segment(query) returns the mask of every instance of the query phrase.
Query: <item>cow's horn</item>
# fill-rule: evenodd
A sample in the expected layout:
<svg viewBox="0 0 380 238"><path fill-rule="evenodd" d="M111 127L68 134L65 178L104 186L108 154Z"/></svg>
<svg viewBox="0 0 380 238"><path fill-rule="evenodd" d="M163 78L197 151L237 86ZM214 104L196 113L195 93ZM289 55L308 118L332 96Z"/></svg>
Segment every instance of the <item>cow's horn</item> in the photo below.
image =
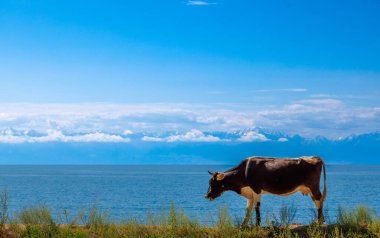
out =
<svg viewBox="0 0 380 238"><path fill-rule="evenodd" d="M213 173L208 170L208 173L211 175L213 175Z"/></svg>

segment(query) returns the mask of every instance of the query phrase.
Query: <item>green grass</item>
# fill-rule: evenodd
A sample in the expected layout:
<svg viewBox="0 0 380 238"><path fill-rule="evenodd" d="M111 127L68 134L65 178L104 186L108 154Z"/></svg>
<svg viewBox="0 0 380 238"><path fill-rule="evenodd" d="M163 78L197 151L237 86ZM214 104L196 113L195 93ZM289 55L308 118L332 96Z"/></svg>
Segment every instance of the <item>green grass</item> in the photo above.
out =
<svg viewBox="0 0 380 238"><path fill-rule="evenodd" d="M20 223L27 225L50 225L54 226L55 222L53 218L49 209L50 208L48 208L44 206L40 206L42 207L37 207L25 208L25 209L21 211L21 213L17 215L18 220L19 219Z"/></svg>
<svg viewBox="0 0 380 238"><path fill-rule="evenodd" d="M253 225L244 228L240 228L241 223L239 219L233 219L229 213L227 207L220 208L211 226L202 226L197 219L188 218L183 209L176 208L172 203L169 212L159 214L147 213L146 223L142 223L135 219L126 219L120 224L112 221L109 212L100 210L95 206L88 210L79 211L75 216L70 216L65 209L56 221L48 208L44 206L26 208L17 214L9 214L8 207L8 195L5 189L0 195L0 217L1 225L0 237L7 237L11 238L22 237L51 238L58 237L87 238L102 237L106 238L121 237L133 237L142 238L151 237L162 238L166 237L171 238L182 237L219 238L236 237L279 238L292 237L296 238L309 237L315 238L319 237L332 238L371 238L380 237L380 221L372 210L362 205L350 210L340 208L334 224L320 226L314 222L309 225L295 227L291 225L296 215L296 210L294 206L283 206L278 214L272 214L272 220L268 220L265 227L257 227Z"/></svg>
<svg viewBox="0 0 380 238"><path fill-rule="evenodd" d="M120 224L116 224L109 218L109 214L94 207L87 211L80 211L75 219L78 223L70 221L70 224L64 224L56 222L53 218L49 209L43 206L30 208L26 208L11 219L7 220L1 233L1 237L83 237L87 238L98 237L158 237L156 238L167 237L171 238L180 237L242 237L271 237L275 238L288 237L310 237L343 238L350 237L354 238L365 237L380 237L380 222L371 209L361 206L353 210L348 210L342 209L338 215L336 224L321 226L315 223L307 226L294 227L283 224L277 226L274 220L271 225L263 227L252 226L242 229L234 223L226 207L220 208L213 226L203 226L195 219L191 219L185 214L183 210L171 205L169 212L165 214L153 215L155 214L147 213L147 223L141 223L134 219L127 220ZM290 208L285 208L280 210L278 217L283 217L283 220L287 222L286 217L293 217L294 211Z"/></svg>
<svg viewBox="0 0 380 238"><path fill-rule="evenodd" d="M293 204L289 206L287 206L283 204L280 209L278 215L274 213L272 213L272 220L268 222L273 226L280 226L284 227L288 226L293 223L296 216L297 210L297 209Z"/></svg>
<svg viewBox="0 0 380 238"><path fill-rule="evenodd" d="M375 212L372 210L363 205L358 205L355 210L348 210L341 207L339 208L337 218L337 224L338 224L347 228L357 228L359 229L365 227L374 222L377 218Z"/></svg>

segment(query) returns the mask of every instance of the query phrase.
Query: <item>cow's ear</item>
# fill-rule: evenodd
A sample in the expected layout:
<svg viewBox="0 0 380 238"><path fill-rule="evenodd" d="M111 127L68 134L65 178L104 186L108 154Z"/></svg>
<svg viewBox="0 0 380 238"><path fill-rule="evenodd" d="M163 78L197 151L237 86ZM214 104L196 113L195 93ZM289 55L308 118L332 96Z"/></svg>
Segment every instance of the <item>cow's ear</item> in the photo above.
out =
<svg viewBox="0 0 380 238"><path fill-rule="evenodd" d="M217 181L223 180L225 176L224 175L223 173L218 173L217 176Z"/></svg>

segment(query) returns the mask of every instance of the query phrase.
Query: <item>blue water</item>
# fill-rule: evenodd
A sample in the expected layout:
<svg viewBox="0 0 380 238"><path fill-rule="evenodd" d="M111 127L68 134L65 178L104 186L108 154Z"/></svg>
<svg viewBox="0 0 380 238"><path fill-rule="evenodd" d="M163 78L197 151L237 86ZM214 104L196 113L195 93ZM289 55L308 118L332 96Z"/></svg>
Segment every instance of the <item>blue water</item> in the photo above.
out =
<svg viewBox="0 0 380 238"><path fill-rule="evenodd" d="M9 195L9 207L12 214L26 207L38 205L45 205L49 207L57 219L65 208L72 217L77 214L79 209L89 210L94 204L100 209L107 211L116 223L132 217L144 222L146 218L147 212L159 214L167 210L172 202L178 207L183 209L192 218L197 218L204 224L210 224L220 207L227 205L233 217L237 219L242 219L245 211L246 200L232 192L227 192L213 202L208 201L204 197L207 190L209 177L207 170L215 170L222 171L226 170L232 166L100 166L0 166L0 189L7 188ZM328 194L326 204L328 208L328 217L333 221L339 206L352 208L359 204L366 204L380 214L380 166L336 165L327 165L327 178ZM297 193L288 197L279 197L271 195L262 195L262 214L264 218L278 212L282 205L293 205L297 210L295 222L304 223L309 223L314 206L310 198Z"/></svg>

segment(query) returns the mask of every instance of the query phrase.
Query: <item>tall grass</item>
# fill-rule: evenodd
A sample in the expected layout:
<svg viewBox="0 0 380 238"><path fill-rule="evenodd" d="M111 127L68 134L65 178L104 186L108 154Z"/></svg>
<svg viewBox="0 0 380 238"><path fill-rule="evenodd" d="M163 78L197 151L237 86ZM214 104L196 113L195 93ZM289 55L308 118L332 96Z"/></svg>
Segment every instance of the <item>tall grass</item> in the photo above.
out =
<svg viewBox="0 0 380 238"><path fill-rule="evenodd" d="M49 209L45 206L40 206L42 207L34 207L26 208L22 210L18 217L21 223L27 225L56 225L56 224L53 218Z"/></svg>
<svg viewBox="0 0 380 238"><path fill-rule="evenodd" d="M16 238L21 237L57 238L70 237L90 238L101 237L109 238L118 237L135 237L139 238L154 237L159 238L168 237L172 238L179 237L209 237L213 238L226 237L238 237L242 238L249 237L279 238L292 237L310 237L341 238L345 237L360 238L380 237L380 222L373 210L361 205L353 210L340 208L336 220L336 224L322 226L316 223L310 225L293 228L289 226L294 220L297 210L294 205L288 206L283 205L277 214L272 214L272 220L267 221L268 226L261 227L251 226L242 230L238 221L234 223L227 207L219 208L212 226L202 226L197 219L188 217L183 210L171 204L169 211L158 214L147 213L146 224L134 219L126 219L122 224L115 224L108 212L102 210L95 206L88 210L80 210L76 216L69 215L64 209L60 220L61 224L54 219L49 208L45 206L26 208L11 217L8 210L8 193L4 190L0 195L0 218L4 218L0 237Z"/></svg>
<svg viewBox="0 0 380 238"><path fill-rule="evenodd" d="M74 217L71 216L67 210L68 209L62 209L62 213L59 216L59 218L60 224L64 224L68 225L72 227L74 227L78 225L78 221L79 217L78 216Z"/></svg>
<svg viewBox="0 0 380 238"><path fill-rule="evenodd" d="M281 226L285 227L288 226L293 223L296 216L297 210L297 208L292 204L289 206L283 204L280 208L279 213L278 215L274 213L272 213L272 219L271 225L276 226Z"/></svg>
<svg viewBox="0 0 380 238"><path fill-rule="evenodd" d="M8 220L9 216L8 211L8 192L6 188L0 192L0 226L1 230L2 230L5 224Z"/></svg>
<svg viewBox="0 0 380 238"><path fill-rule="evenodd" d="M232 219L228 210L228 207L225 206L218 209L218 211L217 220L215 225L220 229L227 228L229 228L233 226L233 224Z"/></svg>
<svg viewBox="0 0 380 238"><path fill-rule="evenodd" d="M375 212L371 209L363 205L358 205L355 210L350 210L340 207L338 208L338 212L337 216L336 223L346 228L352 228L356 229L365 228L377 220L377 217Z"/></svg>

